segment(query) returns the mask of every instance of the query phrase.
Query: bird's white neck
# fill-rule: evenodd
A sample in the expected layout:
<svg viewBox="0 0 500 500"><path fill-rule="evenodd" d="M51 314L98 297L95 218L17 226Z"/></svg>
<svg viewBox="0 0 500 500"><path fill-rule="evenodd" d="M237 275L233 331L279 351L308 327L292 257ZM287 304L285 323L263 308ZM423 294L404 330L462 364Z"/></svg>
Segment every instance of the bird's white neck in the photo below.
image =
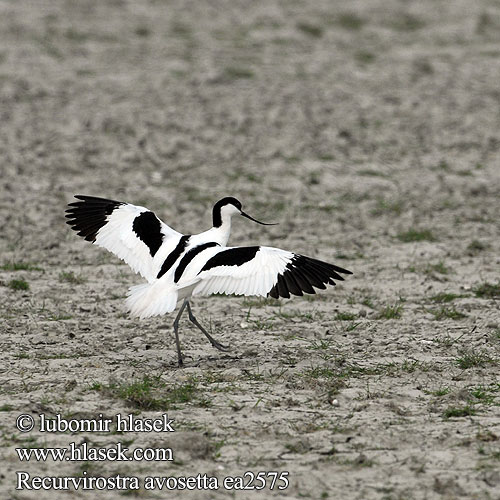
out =
<svg viewBox="0 0 500 500"><path fill-rule="evenodd" d="M231 227L231 216L227 217L222 217L222 224L218 227L213 227L206 232L211 241L215 242L222 246L226 246L230 235Z"/></svg>

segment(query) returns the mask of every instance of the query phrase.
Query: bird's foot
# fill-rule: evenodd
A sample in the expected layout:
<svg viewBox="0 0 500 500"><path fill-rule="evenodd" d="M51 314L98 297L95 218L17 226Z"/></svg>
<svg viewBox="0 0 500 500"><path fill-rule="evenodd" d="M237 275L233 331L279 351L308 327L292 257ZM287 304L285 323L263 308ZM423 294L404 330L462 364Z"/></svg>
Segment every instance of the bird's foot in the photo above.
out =
<svg viewBox="0 0 500 500"><path fill-rule="evenodd" d="M216 340L212 337L209 339L213 347L223 352L227 352L230 351L230 347L226 345L222 344Z"/></svg>

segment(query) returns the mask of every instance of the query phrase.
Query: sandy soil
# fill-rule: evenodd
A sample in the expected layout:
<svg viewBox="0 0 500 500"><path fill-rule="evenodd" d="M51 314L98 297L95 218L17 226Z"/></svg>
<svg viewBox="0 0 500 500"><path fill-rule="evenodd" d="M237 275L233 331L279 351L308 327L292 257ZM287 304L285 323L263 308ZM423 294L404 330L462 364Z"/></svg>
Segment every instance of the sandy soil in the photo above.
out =
<svg viewBox="0 0 500 500"><path fill-rule="evenodd" d="M203 472L221 479L251 471L289 471L290 486L285 491L133 491L71 492L73 498L243 498L327 498L360 499L499 498L500 486L499 348L500 78L500 9L496 1L246 1L4 0L0 2L0 287L1 498L66 498L65 492L15 490L17 470L36 476L191 476ZM65 206L77 192L144 204L179 231L190 234L208 228L212 203L224 195L236 196L252 216L281 224L267 229L242 219L234 224L231 244L267 244L322 258L355 272L344 284L314 297L278 301L217 297L196 300L193 307L200 321L233 350L227 354L215 351L185 319L181 326L187 368L177 369L170 317L139 321L125 316L122 303L129 285L141 282L122 261L78 238L64 223ZM93 418L132 413L145 419L166 413L175 420L176 433L20 433L14 425L19 414ZM72 441L97 446L172 447L175 462L20 462L14 448L65 447Z"/></svg>

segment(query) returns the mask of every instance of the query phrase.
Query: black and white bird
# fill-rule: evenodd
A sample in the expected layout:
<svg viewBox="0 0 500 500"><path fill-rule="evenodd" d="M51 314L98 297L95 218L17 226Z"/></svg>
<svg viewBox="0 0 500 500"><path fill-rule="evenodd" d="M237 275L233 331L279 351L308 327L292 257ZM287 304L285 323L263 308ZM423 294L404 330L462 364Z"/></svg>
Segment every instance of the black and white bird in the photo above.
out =
<svg viewBox="0 0 500 500"><path fill-rule="evenodd" d="M242 204L234 197L224 197L213 206L213 227L205 232L193 235L184 235L172 229L147 208L113 200L76 194L78 201L71 203L66 211L67 222L81 237L112 252L145 278L148 282L130 287L126 301L127 308L133 316L143 318L165 314L174 311L178 302L183 301L173 325L175 336L179 366L183 364L178 332L178 324L183 311L187 307L189 318L204 334L213 346L222 351L229 349L217 341L199 324L192 312L189 301L191 296L205 296L213 294L230 294L250 296L267 296L288 298L292 295L315 294L315 288L325 289L327 284L335 286L335 280L343 280L341 274L353 274L346 269L318 260L276 248L264 246L226 247L230 233L232 216L238 214L260 224L269 225L252 218L242 210Z"/></svg>

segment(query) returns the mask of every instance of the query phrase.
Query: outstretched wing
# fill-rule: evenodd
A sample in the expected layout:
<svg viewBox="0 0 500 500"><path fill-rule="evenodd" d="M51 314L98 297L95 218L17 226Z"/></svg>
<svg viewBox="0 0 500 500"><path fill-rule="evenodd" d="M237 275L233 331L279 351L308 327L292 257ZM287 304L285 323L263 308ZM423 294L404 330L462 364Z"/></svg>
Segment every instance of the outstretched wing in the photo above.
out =
<svg viewBox="0 0 500 500"><path fill-rule="evenodd" d="M146 279L151 282L156 276L154 272L157 266L154 262L154 257L162 245L172 239L173 245L182 235L158 219L154 213L143 207L108 199L81 195L74 195L79 201L71 203L66 211L67 223L85 239L107 249L126 262L134 271L139 273Z"/></svg>
<svg viewBox="0 0 500 500"><path fill-rule="evenodd" d="M197 275L201 280L193 291L193 295L207 295L221 293L241 295L252 295L290 298L290 294L300 295L304 293L315 294L314 288L325 289L327 284L335 285L335 280L344 280L339 273L352 274L351 272L337 266L287 251L271 247L258 246L254 247L245 247L221 248L205 263Z"/></svg>

